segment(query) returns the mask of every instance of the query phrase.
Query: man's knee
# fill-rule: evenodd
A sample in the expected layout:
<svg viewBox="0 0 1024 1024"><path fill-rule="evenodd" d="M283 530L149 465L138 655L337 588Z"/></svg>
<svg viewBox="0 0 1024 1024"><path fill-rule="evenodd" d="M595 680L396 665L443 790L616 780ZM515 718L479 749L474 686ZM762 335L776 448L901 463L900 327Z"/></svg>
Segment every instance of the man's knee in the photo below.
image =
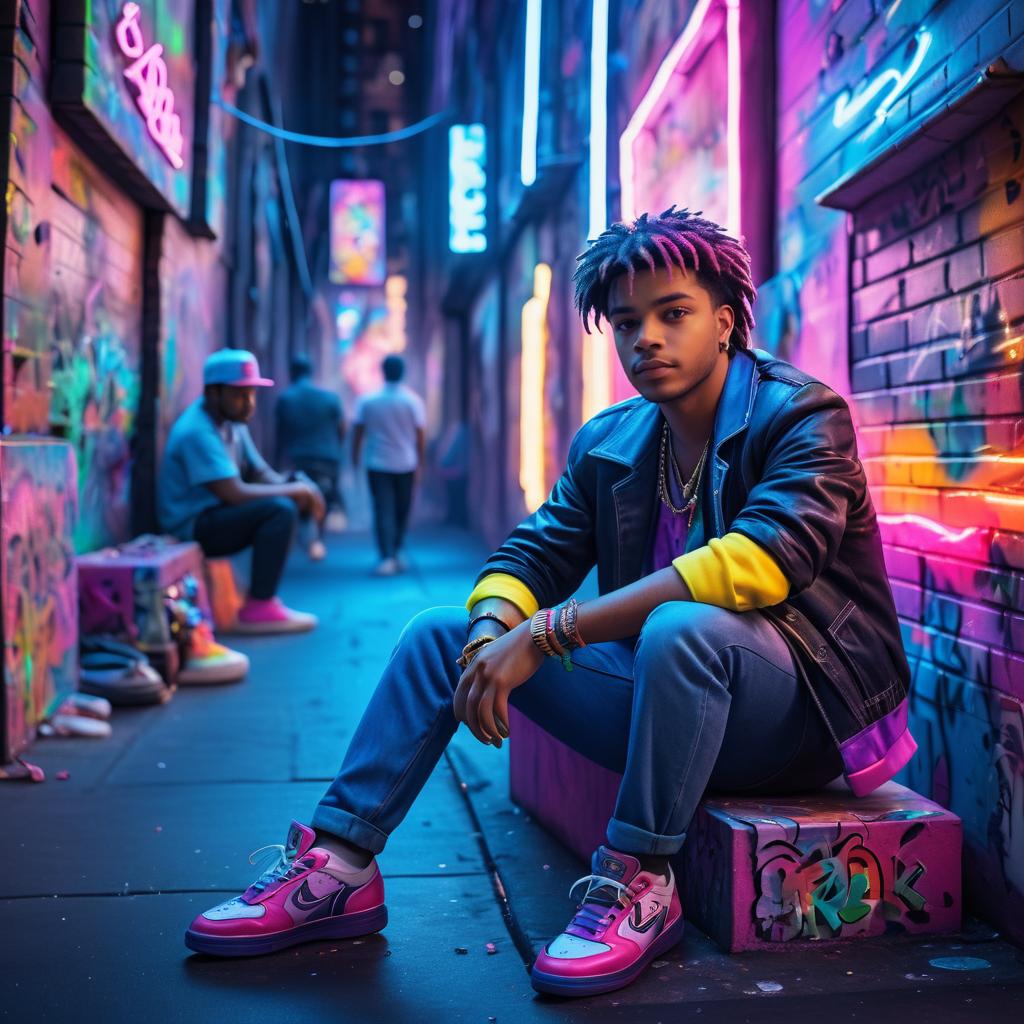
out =
<svg viewBox="0 0 1024 1024"><path fill-rule="evenodd" d="M276 496L258 499L255 503L258 507L261 514L261 527L288 532L295 526L298 518L298 508L290 498Z"/></svg>
<svg viewBox="0 0 1024 1024"><path fill-rule="evenodd" d="M672 648L703 651L710 654L729 643L736 613L708 604L684 601L672 601L660 605L650 613L641 631L637 654L662 655Z"/></svg>
<svg viewBox="0 0 1024 1024"><path fill-rule="evenodd" d="M440 606L427 609L414 616L405 626L399 640L399 644L442 644L448 647L457 646L456 657L460 652L466 641L468 617L465 607L456 606Z"/></svg>

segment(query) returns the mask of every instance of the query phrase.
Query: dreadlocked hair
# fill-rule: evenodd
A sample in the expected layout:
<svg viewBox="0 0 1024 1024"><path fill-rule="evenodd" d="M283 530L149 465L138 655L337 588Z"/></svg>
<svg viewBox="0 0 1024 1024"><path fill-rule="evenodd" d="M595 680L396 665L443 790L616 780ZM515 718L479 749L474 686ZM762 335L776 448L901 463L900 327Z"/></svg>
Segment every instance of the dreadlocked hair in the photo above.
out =
<svg viewBox="0 0 1024 1024"><path fill-rule="evenodd" d="M733 309L735 320L729 347L749 348L754 324L752 306L757 294L751 276L749 255L742 243L728 234L717 224L685 209L677 210L674 204L659 215L643 214L630 225L617 222L601 233L577 259L578 265L574 275L575 305L588 332L591 314L596 328L608 314L609 295L613 280L626 273L631 286L637 270L663 268L685 268L694 272L700 284L708 290L717 306L728 305Z"/></svg>

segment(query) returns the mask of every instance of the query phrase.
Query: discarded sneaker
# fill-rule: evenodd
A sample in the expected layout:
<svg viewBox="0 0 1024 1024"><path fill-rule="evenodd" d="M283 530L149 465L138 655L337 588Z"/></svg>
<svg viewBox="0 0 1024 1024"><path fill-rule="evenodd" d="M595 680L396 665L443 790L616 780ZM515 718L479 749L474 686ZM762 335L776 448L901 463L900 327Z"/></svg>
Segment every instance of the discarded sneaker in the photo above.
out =
<svg viewBox="0 0 1024 1024"><path fill-rule="evenodd" d="M275 852L276 859L244 893L195 917L185 934L185 945L196 952L219 956L246 956L270 953L310 940L351 938L378 932L387 924L383 882L375 860L362 870L356 870L326 850L315 846L316 833L306 826L293 821L285 846L266 846L249 857L250 863L265 850Z"/></svg>
<svg viewBox="0 0 1024 1024"><path fill-rule="evenodd" d="M601 845L592 857L592 873L575 882L569 894L586 881L587 891L567 929L546 946L535 961L531 973L532 986L539 992L564 996L588 996L612 991L632 983L654 959L668 951L683 935L683 913L670 867L666 878L642 870L636 858Z"/></svg>
<svg viewBox="0 0 1024 1024"><path fill-rule="evenodd" d="M239 611L235 622L230 629L231 632L249 634L270 634L306 632L315 628L319 621L314 615L289 609L277 596L266 600L249 598Z"/></svg>
<svg viewBox="0 0 1024 1024"><path fill-rule="evenodd" d="M80 689L83 693L104 698L116 706L141 705L159 703L168 699L172 692L157 671L150 665L146 656L136 649L108 637L82 637L80 661Z"/></svg>
<svg viewBox="0 0 1024 1024"><path fill-rule="evenodd" d="M56 713L38 726L39 735L47 737L70 737L107 738L111 736L112 730L111 724L107 721L76 714L64 714Z"/></svg>
<svg viewBox="0 0 1024 1024"><path fill-rule="evenodd" d="M246 655L218 643L209 624L203 620L191 630L188 655L177 677L177 682L182 685L198 685L237 682L247 674L250 664Z"/></svg>
<svg viewBox="0 0 1024 1024"><path fill-rule="evenodd" d="M112 707L110 702L102 697L76 692L68 695L57 708L56 714L76 714L102 720L109 720L112 713Z"/></svg>

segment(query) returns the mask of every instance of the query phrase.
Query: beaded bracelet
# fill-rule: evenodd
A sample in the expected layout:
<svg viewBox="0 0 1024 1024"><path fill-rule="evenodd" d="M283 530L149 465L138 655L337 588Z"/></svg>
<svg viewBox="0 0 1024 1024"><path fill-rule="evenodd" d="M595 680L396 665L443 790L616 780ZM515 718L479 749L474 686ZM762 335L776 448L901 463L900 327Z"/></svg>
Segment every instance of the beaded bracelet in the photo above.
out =
<svg viewBox="0 0 1024 1024"><path fill-rule="evenodd" d="M545 656L559 658L565 671L573 671L569 649L559 644L553 627L554 609L541 609L531 618L530 631L532 641Z"/></svg>

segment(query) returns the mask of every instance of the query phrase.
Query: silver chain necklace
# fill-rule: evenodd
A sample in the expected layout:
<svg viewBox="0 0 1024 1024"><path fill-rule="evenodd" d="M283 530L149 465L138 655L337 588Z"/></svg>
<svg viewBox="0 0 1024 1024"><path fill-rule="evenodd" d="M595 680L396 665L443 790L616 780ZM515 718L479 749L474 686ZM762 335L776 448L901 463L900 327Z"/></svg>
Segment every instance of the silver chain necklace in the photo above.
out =
<svg viewBox="0 0 1024 1024"><path fill-rule="evenodd" d="M659 462L659 492L662 503L673 513L679 515L690 513L691 518L697 502L698 490L703 468L709 448L710 437L706 443L695 468L689 479L684 482L674 455L670 428L666 420L663 424ZM684 498L683 508L677 508L672 501L668 485L668 463L671 463L674 478Z"/></svg>

